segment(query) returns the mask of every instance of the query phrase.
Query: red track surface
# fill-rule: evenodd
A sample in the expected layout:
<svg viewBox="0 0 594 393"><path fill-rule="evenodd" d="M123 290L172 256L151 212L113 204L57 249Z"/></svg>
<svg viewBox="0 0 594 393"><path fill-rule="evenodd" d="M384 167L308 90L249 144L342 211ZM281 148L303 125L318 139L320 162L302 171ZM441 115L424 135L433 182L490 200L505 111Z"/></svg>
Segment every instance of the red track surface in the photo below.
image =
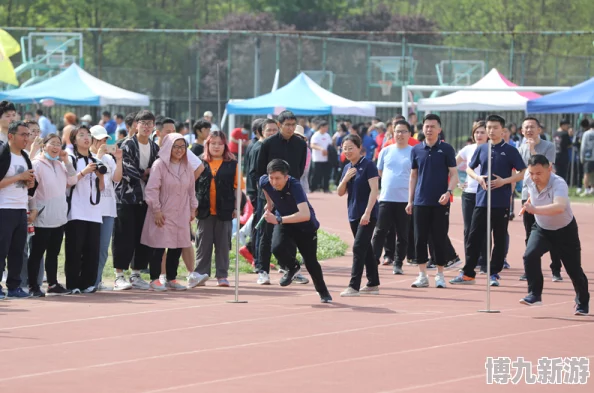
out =
<svg viewBox="0 0 594 393"><path fill-rule="evenodd" d="M521 273L523 246L523 229L520 219L510 223L511 246L508 259L513 269L504 271L500 287L492 290L492 307L502 314L483 314L476 311L485 307L485 277L480 275L476 286L416 289L409 287L417 273L415 267L405 266L405 276L392 276L390 267L381 267L381 296L340 299L339 294L348 284L351 261L350 256L323 262L325 276L335 301L332 305L320 305L312 284L262 287L255 284L256 275L242 275L240 296L247 304L227 304L233 297L233 289L214 288L211 281L206 287L180 293L161 294L133 291L30 300L0 302L0 384L3 392L35 392L57 389L62 392L304 392L480 392L594 392L593 374L587 385L526 385L523 381L515 386L486 384L485 357L523 357L535 365L540 357L588 357L594 365L594 317L573 317L573 289L566 275L563 283L551 283L548 256L543 261L546 282L542 307L526 307L517 302L526 293L526 283L516 280ZM334 195L313 194L311 199L324 229L352 242L346 219L346 201ZM583 263L592 288L594 273L594 210L591 205L573 205L581 234ZM462 256L462 224L459 202L452 208L451 240ZM274 284L278 283L279 275L273 273ZM446 277L454 276L457 271L448 271Z"/></svg>

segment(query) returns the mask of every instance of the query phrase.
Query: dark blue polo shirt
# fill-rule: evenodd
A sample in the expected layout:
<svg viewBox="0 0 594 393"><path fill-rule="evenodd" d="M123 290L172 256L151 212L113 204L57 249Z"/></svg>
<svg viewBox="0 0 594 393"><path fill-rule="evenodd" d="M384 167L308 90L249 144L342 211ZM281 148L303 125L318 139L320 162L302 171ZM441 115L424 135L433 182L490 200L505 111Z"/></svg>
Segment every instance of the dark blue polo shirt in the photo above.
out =
<svg viewBox="0 0 594 393"><path fill-rule="evenodd" d="M298 212L298 204L305 202L307 203L310 211L310 220L306 222L286 224L292 227L298 228L304 231L316 231L320 225L316 218L314 210L308 200L299 180L289 176L288 180L283 190L279 191L273 188L269 181L268 175L263 175L259 182L261 189L265 190L272 201L277 212L277 216L286 216L294 214Z"/></svg>
<svg viewBox="0 0 594 393"><path fill-rule="evenodd" d="M455 151L452 146L447 143L439 140L434 146L430 147L424 142L414 146L411 152L411 169L418 169L418 178L414 198L414 206L440 206L439 201L440 197L448 191L449 175L449 168L456 168Z"/></svg>
<svg viewBox="0 0 594 393"><path fill-rule="evenodd" d="M512 170L520 171L527 168L518 150L514 147L503 141L496 145L492 145L492 175L496 175L502 178L509 178L512 174ZM498 188L492 189L491 196L491 208L510 208L511 184L507 184ZM488 170L488 144L483 144L478 146L468 166L472 169L476 169L481 164L480 176L487 176ZM479 186L477 191L476 206L481 207L487 207L487 192Z"/></svg>
<svg viewBox="0 0 594 393"><path fill-rule="evenodd" d="M357 168L357 173L347 184L347 191L348 195L347 199L348 213L349 221L359 221L364 214L367 206L371 190L369 184L369 179L380 177L376 165L365 157L361 158L354 167ZM376 202L372 210L371 219L377 220L378 214L378 203ZM353 165L349 162L343 169L341 177L341 182L347 172Z"/></svg>

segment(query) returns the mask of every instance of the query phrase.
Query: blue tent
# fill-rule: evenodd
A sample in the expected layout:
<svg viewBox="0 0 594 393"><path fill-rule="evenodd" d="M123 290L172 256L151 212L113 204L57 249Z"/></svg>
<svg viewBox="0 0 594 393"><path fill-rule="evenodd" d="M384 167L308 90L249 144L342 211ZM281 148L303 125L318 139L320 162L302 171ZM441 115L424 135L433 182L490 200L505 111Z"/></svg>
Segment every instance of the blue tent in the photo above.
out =
<svg viewBox="0 0 594 393"><path fill-rule="evenodd" d="M567 90L559 91L527 102L527 113L594 113L594 78L592 78Z"/></svg>
<svg viewBox="0 0 594 393"><path fill-rule="evenodd" d="M240 102L228 102L227 107L228 114L247 115L259 115L278 114L284 110L289 110L298 115L324 115L328 114L341 115L375 116L375 106L352 101L325 90L305 74L301 73L288 84L274 92Z"/></svg>
<svg viewBox="0 0 594 393"><path fill-rule="evenodd" d="M132 92L112 85L94 77L75 64L71 64L64 72L37 84L18 89L0 92L0 100L7 100L16 103L37 103L43 100L53 100L56 104L78 106L100 106L111 105L134 106L148 106L150 101L148 96Z"/></svg>

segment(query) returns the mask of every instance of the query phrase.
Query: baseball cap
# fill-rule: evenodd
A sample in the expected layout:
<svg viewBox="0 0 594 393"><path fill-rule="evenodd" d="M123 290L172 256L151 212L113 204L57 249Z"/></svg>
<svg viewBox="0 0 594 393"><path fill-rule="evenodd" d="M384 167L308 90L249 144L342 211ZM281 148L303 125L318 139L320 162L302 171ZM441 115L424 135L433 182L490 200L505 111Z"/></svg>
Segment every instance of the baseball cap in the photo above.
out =
<svg viewBox="0 0 594 393"><path fill-rule="evenodd" d="M203 118L204 117L213 117L213 113L211 111L208 111L204 112Z"/></svg>
<svg viewBox="0 0 594 393"><path fill-rule="evenodd" d="M91 122L92 120L92 119L91 115L88 114L84 115L81 119L81 121L86 122Z"/></svg>
<svg viewBox="0 0 594 393"><path fill-rule="evenodd" d="M111 136L109 135L104 127L99 125L94 125L96 126L91 127L90 132L92 137L97 140L101 140L107 138L111 139Z"/></svg>

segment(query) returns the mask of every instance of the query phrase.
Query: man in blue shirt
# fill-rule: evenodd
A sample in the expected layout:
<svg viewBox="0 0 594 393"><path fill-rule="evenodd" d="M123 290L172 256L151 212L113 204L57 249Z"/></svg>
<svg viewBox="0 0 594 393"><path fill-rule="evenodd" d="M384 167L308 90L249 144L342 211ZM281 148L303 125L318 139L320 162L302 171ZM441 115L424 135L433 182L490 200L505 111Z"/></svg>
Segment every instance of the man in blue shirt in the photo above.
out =
<svg viewBox="0 0 594 393"><path fill-rule="evenodd" d="M300 268L295 257L297 247L303 258L304 263L311 277L322 303L330 303L332 299L324 281L321 267L317 259L317 232L319 225L315 213L304 192L299 180L289 176L289 164L283 160L273 159L267 166L267 174L261 177L259 183L267 202L265 209L264 218L268 223L275 225L272 242L272 251L281 266L287 269L280 281L280 286L289 286ZM276 214L272 212L276 208Z"/></svg>
<svg viewBox="0 0 594 393"><path fill-rule="evenodd" d="M486 128L492 146L491 161L491 228L493 235L493 248L491 262L491 269L490 286L498 286L499 273L503 268L506 252L506 239L510 212L511 184L522 181L526 166L518 150L507 143L503 140L504 119L497 115L492 115L487 118ZM485 234L487 227L487 194L488 158L489 144L478 146L466 170L467 174L477 181L480 186L477 191L476 204L466 246L466 259L463 272L457 277L449 281L453 284L475 284L475 271L480 253L485 241ZM480 176L474 170L480 165L481 167Z"/></svg>
<svg viewBox="0 0 594 393"><path fill-rule="evenodd" d="M388 146L381 150L378 160L378 170L382 180L381 191L379 201L379 215L372 241L373 250L378 263L386 240L391 243L392 238L386 239L390 233L394 234L393 227L397 236L397 247L393 264L393 274L403 274L402 266L407 254L410 218L406 212L406 207L408 200L411 165L410 159L412 148L408 143L410 135L410 125L404 120L399 120L394 123L394 132L396 144ZM395 255L385 255L385 259L390 260Z"/></svg>
<svg viewBox="0 0 594 393"><path fill-rule="evenodd" d="M441 131L441 118L434 114L427 114L423 120L423 133L426 139L421 143L413 147L411 154L411 168L408 203L405 210L409 215L413 214L416 256L420 273L417 279L411 286L415 288L430 286L426 273L428 257L428 241L430 234L433 239L436 257L435 263L438 270L435 280L436 288L445 288L446 284L443 273L446 262L446 247L445 242L449 228L449 219L450 199L454 188L458 182L458 175L454 150L452 146L439 140L439 135Z"/></svg>

